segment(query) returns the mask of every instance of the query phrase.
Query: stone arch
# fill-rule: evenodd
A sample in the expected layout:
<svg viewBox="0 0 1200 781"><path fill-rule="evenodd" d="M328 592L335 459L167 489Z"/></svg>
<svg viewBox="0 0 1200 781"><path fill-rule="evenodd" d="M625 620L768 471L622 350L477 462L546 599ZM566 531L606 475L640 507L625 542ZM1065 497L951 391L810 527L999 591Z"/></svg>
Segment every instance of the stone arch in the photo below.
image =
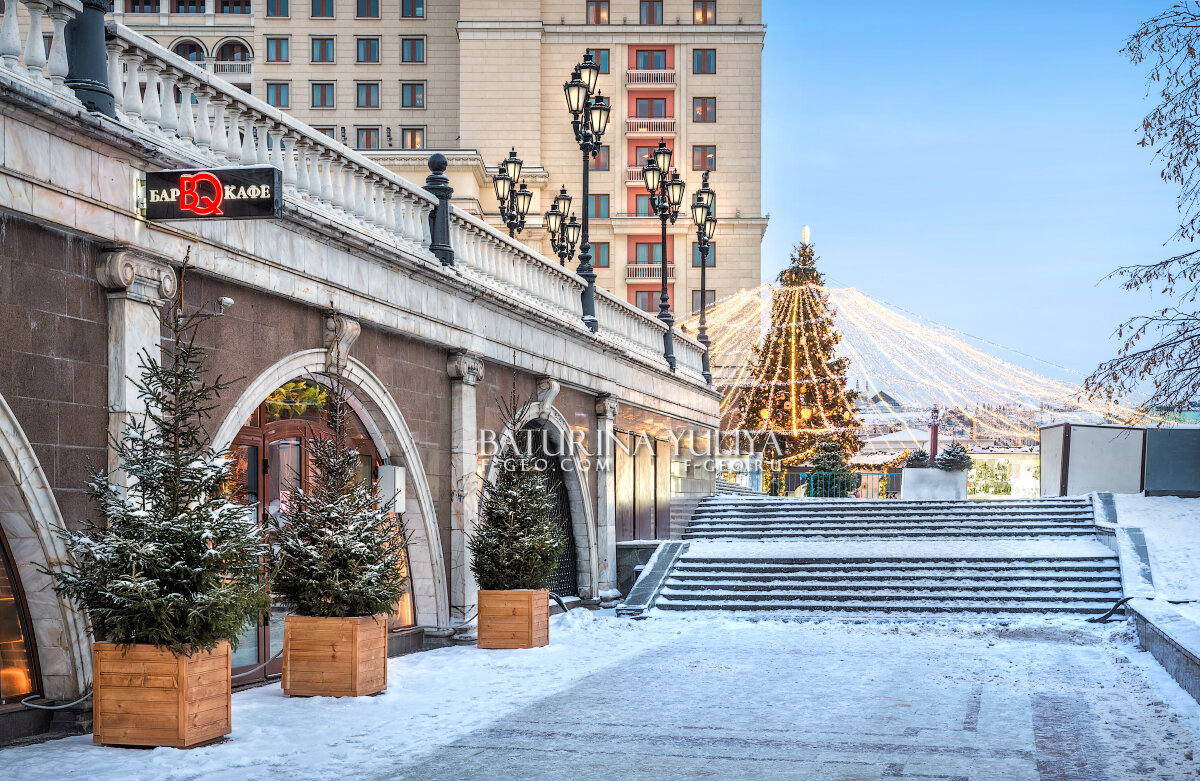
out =
<svg viewBox="0 0 1200 781"><path fill-rule="evenodd" d="M565 487L569 498L576 549L577 580L581 599L597 599L598 586L599 554L595 519L586 469L581 462L572 430L565 416L552 405L558 390L558 382L543 380L539 385L539 402L532 404L515 424L509 424L501 434L496 449L497 453L503 452L504 447L513 442L514 433L535 422L543 426L551 442L557 447L559 452L568 454L564 460L570 462L571 468L563 470ZM497 478L498 463L494 457L490 462L486 474L486 479L493 482Z"/></svg>
<svg viewBox="0 0 1200 781"><path fill-rule="evenodd" d="M209 55L216 61L242 62L249 62L253 60L253 48L244 38L236 36L230 36L220 40L214 44ZM220 60L219 58L222 51L228 44L232 48L241 47L245 52L245 59Z"/></svg>
<svg viewBox="0 0 1200 781"><path fill-rule="evenodd" d="M75 700L91 681L90 644L85 617L70 602L58 598L52 587L52 579L40 570L59 568L67 559L67 551L56 531L63 527L63 520L49 483L30 444L8 404L0 396L0 528L9 544L30 617L40 670L42 695L53 700Z"/></svg>
<svg viewBox="0 0 1200 781"><path fill-rule="evenodd" d="M168 48L171 52L181 56L186 56L178 51L179 48L185 46L192 46L197 47L201 56L201 60L205 59L209 56L209 52L201 40L197 38L189 36L185 36L179 38L172 42Z"/></svg>
<svg viewBox="0 0 1200 781"><path fill-rule="evenodd" d="M384 462L406 467L406 518L416 517L418 522L406 524L410 531L409 562L417 624L426 627L449 628L449 598L439 530L430 487L415 440L398 406L386 387L365 365L353 358L348 358L341 379L352 397L352 405L363 420ZM213 436L213 447L222 448L230 446L247 417L271 393L282 384L298 376L309 376L319 379L326 375L327 350L318 348L298 352L281 359L256 377L242 393Z"/></svg>

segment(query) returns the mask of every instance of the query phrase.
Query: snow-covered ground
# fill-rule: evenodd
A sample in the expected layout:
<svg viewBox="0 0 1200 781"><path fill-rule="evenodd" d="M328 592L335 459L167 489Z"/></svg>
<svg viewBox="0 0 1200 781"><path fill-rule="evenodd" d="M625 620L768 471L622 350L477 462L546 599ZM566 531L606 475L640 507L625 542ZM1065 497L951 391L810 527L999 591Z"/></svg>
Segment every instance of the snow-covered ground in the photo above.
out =
<svg viewBox="0 0 1200 781"><path fill-rule="evenodd" d="M1200 600L1200 499L1172 497L1153 497L1119 494L1115 496L1119 525L1141 527L1146 538L1156 595L1166 600ZM1179 605L1180 610L1200 623L1200 606L1193 605Z"/></svg>
<svg viewBox="0 0 1200 781"><path fill-rule="evenodd" d="M552 619L550 647L520 651L482 651L472 647L449 648L390 660L388 692L363 699L287 698L273 685L234 695L234 733L222 744L189 751L102 748L82 736L0 751L0 778L33 781L68 778L178 781L208 779L672 778L706 773L718 777L823 778L905 765L918 775L1011 778L1035 778L1042 763L1103 762L1112 775L1059 775L1064 778L1133 778L1114 769L1137 766L1143 759L1155 778L1195 777L1194 747L1200 718L1196 705L1134 642L1126 624L1098 627L1073 620L1026 619L993 623L917 620L754 621L714 614L633 621L581 610ZM1087 736L1081 755L1065 754L1081 729Z"/></svg>

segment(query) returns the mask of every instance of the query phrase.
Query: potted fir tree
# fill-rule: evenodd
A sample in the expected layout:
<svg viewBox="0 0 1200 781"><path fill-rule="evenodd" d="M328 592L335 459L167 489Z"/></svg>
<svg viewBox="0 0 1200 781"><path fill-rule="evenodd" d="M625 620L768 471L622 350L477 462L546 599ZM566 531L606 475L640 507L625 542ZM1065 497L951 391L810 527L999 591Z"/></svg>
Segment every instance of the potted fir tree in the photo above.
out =
<svg viewBox="0 0 1200 781"><path fill-rule="evenodd" d="M546 584L566 543L564 536L552 517L555 500L545 472L538 469L536 461L515 444L498 454L498 476L494 482L485 481L481 493L479 527L468 543L472 556L471 567L479 587L477 644L479 648L529 648L548 645L549 593ZM504 415L510 423L523 419L522 409L511 403Z"/></svg>
<svg viewBox="0 0 1200 781"><path fill-rule="evenodd" d="M964 446L956 442L946 447L931 461L928 453L923 450L916 450L908 456L904 466L901 487L901 499L919 501L965 500L967 496L967 472L972 462Z"/></svg>
<svg viewBox="0 0 1200 781"><path fill-rule="evenodd" d="M285 694L299 696L365 696L387 689L387 618L407 589L404 553L407 535L401 517L388 511L393 497L379 497L370 475L360 473L361 455L348 443L350 409L343 391L336 379L324 412L332 437L309 437L307 447L310 466L308 488L292 485L286 510L272 519L273 588L276 599L293 613L285 617L281 683Z"/></svg>
<svg viewBox="0 0 1200 781"><path fill-rule="evenodd" d="M234 461L211 447L202 426L226 382L206 380L204 351L195 345L195 331L204 314L181 315L181 291L167 322L172 335L162 362L145 353L140 357L140 380L135 383L147 410L127 423L119 440L112 443L119 461L118 473L93 472L86 491L99 508L102 521L86 521L80 531L60 530L74 565L51 573L58 593L75 601L88 615L96 642L93 647L93 728L95 744L189 747L219 739L231 731L231 649L242 632L269 603L260 564L267 551L252 509L227 495L225 489L233 480Z"/></svg>

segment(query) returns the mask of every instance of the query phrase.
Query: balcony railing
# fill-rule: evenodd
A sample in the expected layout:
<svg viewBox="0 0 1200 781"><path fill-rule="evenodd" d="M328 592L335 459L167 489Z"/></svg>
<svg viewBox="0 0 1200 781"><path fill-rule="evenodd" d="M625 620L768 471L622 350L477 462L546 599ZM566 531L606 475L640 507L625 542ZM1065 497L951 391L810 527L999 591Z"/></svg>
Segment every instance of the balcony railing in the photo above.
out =
<svg viewBox="0 0 1200 781"><path fill-rule="evenodd" d="M661 280L661 263L645 264L635 264L631 263L626 266L626 280ZM674 281L675 277L675 264L667 263L668 276L668 280Z"/></svg>
<svg viewBox="0 0 1200 781"><path fill-rule="evenodd" d="M675 134L675 117L667 117L651 118L645 117L626 118L626 134Z"/></svg>
<svg viewBox="0 0 1200 781"><path fill-rule="evenodd" d="M626 171L626 184L635 185L639 185L644 183L642 168L637 166L629 166Z"/></svg>
<svg viewBox="0 0 1200 781"><path fill-rule="evenodd" d="M651 87L674 87L676 82L674 69L658 69L656 70L631 70L626 72L626 80L627 86L634 87L644 86Z"/></svg>
<svg viewBox="0 0 1200 781"><path fill-rule="evenodd" d="M240 76L252 77L253 71L253 63L246 61L214 61L210 63L212 72L217 75L225 77Z"/></svg>

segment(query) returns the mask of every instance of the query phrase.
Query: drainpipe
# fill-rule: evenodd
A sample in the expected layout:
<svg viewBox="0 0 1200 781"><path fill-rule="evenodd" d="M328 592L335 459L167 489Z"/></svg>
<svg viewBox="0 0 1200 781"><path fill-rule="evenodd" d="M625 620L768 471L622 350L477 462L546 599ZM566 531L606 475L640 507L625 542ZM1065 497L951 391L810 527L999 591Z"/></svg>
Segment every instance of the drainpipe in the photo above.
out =
<svg viewBox="0 0 1200 781"><path fill-rule="evenodd" d="M82 11L65 26L65 40L68 62L68 72L65 83L88 110L116 118L113 94L107 83L107 56L105 46L105 16L108 6L106 0L82 0Z"/></svg>

